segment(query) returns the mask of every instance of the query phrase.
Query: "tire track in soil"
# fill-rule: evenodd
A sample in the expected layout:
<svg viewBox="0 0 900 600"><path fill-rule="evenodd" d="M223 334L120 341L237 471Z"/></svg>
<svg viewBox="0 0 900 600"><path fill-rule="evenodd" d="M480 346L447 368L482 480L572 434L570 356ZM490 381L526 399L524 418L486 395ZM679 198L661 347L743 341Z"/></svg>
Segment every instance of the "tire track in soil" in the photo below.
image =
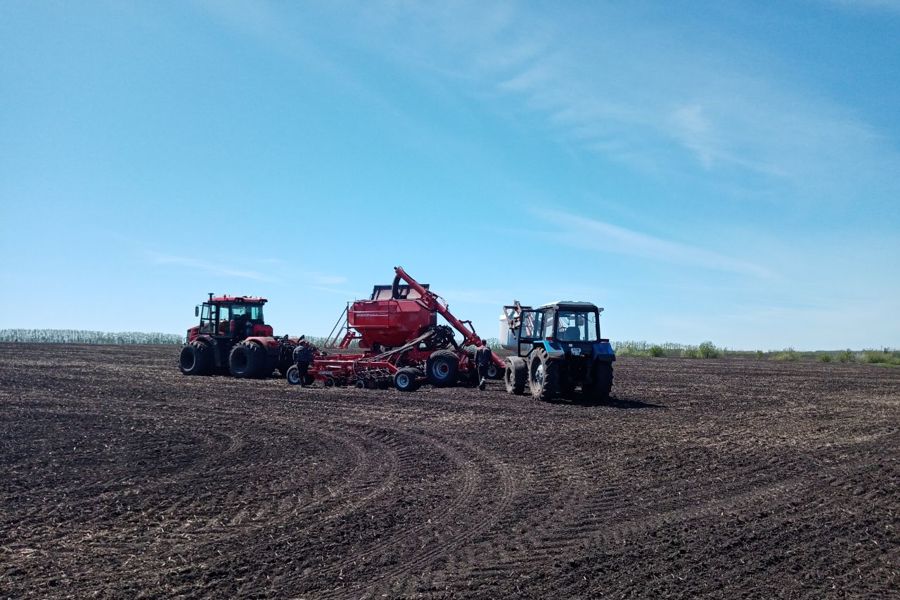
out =
<svg viewBox="0 0 900 600"><path fill-rule="evenodd" d="M727 514L749 514L763 510L780 514L792 514L797 512L796 499L803 491L815 489L821 482L809 480L809 473L803 473L772 483L763 483L748 490L721 499L707 500L698 505L691 505L670 510L639 519L633 519L608 527L587 531L588 535L558 536L558 548L571 548L573 544L594 547L615 547L637 539L649 532L668 528ZM583 581L571 581L554 587L561 597L574 597L583 594ZM766 536L770 543L781 538L796 540L795 534L773 525L770 535ZM844 463L840 468L861 467L867 464L866 459L862 458L852 463Z"/></svg>
<svg viewBox="0 0 900 600"><path fill-rule="evenodd" d="M781 502L792 494L804 488L807 475L799 474L784 480L780 471L770 473L770 477L755 480L747 491L733 491L722 499L723 488L713 479L708 486L691 488L693 493L678 496L680 506L638 519L630 518L615 524L616 514L632 511L633 507L622 504L623 488L608 487L599 494L585 494L583 487L563 486L550 475L556 471L572 474L562 466L551 464L537 470L535 480L544 484L531 492L533 499L546 498L537 510L529 506L525 523L519 528L527 532L518 538L520 549L507 559L493 560L489 558L510 554L509 550L498 550L505 540L489 539L474 553L490 564L460 571L446 580L445 585L437 594L445 594L447 589L459 592L513 577L517 574L533 572L571 554L572 549L596 545L617 545L661 527L713 516L723 511L732 512L751 509L763 500L772 499ZM655 493L672 491L672 486L664 485L658 488L630 489L631 496L653 497ZM783 469L786 462L793 463L795 472L804 473L802 458L796 457L778 464ZM514 530L517 524L513 515L513 522L504 522L499 532ZM570 520L559 521L559 506L565 506ZM747 469L748 475L760 472L758 465L750 464ZM852 464L859 466L867 464L864 457ZM840 470L850 467L852 463L843 463L835 469ZM559 497L553 495L553 489L564 491Z"/></svg>
<svg viewBox="0 0 900 600"><path fill-rule="evenodd" d="M353 445L356 450L354 454L358 459L355 470L363 475L348 477L342 486L331 490L329 494L295 510L283 512L279 518L270 518L261 523L256 521L231 534L247 551L278 554L278 548L293 547L297 541L310 536L317 530L327 528L329 524L345 515L359 510L387 493L397 479L400 466L410 459L390 431L371 427L344 427L339 423L329 423L330 434L346 441L361 440L366 443ZM248 575L238 588L238 594L250 593L265 586L270 576L265 569L254 574ZM225 557L209 564L215 568L225 568L232 559ZM314 424L315 430L319 431L320 424ZM274 536L272 531L281 531Z"/></svg>
<svg viewBox="0 0 900 600"><path fill-rule="evenodd" d="M291 485L286 486L283 493L261 498L258 492L251 493L255 504L284 506L292 509L265 515L256 515L248 521L232 518L232 524L227 527L199 526L197 536L210 539L193 543L194 551L203 554L218 556L206 561L208 569L214 570L227 568L233 557L215 555L215 549L222 545L239 544L246 552L267 551L271 547L282 545L308 534L347 513L356 510L386 493L396 478L399 464L395 441L384 431L372 428L347 430L338 424L311 423L302 425L308 432L341 442L336 446L347 449L353 457L353 467L339 486L326 486L328 493L317 497L297 509L295 502L280 503L280 496L294 496L295 489ZM247 577L237 591L251 591L267 573ZM181 565L161 570L162 574L167 576L178 575ZM174 533L161 541L184 542L179 534ZM285 532L273 537L270 532L284 528ZM341 453L331 453L332 457ZM297 521L304 525L296 526Z"/></svg>
<svg viewBox="0 0 900 600"><path fill-rule="evenodd" d="M442 506L439 513L427 515L428 521L402 531L395 537L377 544L362 552L354 553L353 558L329 566L318 573L319 577L330 578L361 563L367 562L376 555L392 553L405 548L419 548L412 555L381 571L365 585L365 593L378 595L378 591L387 592L390 586L412 573L426 567L465 544L498 520L512 499L516 485L508 467L496 457L469 444L458 450L443 436L414 434L408 432L404 434L437 449L454 463L463 477L459 492L449 504ZM459 528L452 528L450 536L441 538L439 544L431 544L422 553L421 534L436 529L455 518L469 513L471 505L496 490L500 492L487 509L483 507L474 522L470 522ZM322 598L339 597L349 592L346 588L339 588L321 593ZM488 474L496 473L497 483L490 483Z"/></svg>

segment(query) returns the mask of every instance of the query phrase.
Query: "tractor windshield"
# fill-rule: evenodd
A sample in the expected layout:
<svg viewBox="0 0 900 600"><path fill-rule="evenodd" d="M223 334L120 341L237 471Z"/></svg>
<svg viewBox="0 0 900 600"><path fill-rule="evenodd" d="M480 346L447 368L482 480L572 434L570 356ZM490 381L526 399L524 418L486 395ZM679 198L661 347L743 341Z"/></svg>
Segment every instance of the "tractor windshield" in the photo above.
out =
<svg viewBox="0 0 900 600"><path fill-rule="evenodd" d="M595 342L599 340L597 324L597 313L593 311L561 311L558 312L558 334L557 338L561 341L590 342Z"/></svg>
<svg viewBox="0 0 900 600"><path fill-rule="evenodd" d="M250 321L256 323L263 323L262 305L242 304L236 304L231 307L232 318L235 319L246 317Z"/></svg>

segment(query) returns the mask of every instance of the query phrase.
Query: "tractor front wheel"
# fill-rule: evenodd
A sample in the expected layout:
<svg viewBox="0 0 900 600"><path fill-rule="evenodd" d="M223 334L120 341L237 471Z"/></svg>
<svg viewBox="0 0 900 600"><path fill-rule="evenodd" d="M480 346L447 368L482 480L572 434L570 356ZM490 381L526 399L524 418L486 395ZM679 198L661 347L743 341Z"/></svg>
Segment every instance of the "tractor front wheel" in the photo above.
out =
<svg viewBox="0 0 900 600"><path fill-rule="evenodd" d="M524 360L518 357L510 357L506 359L506 366L504 376L506 391L511 394L520 395L524 393L527 377L527 367Z"/></svg>
<svg viewBox="0 0 900 600"><path fill-rule="evenodd" d="M209 347L202 342L194 341L182 348L179 360L179 368L184 375L207 375L210 371L210 362Z"/></svg>
<svg viewBox="0 0 900 600"><path fill-rule="evenodd" d="M546 351L542 349L538 349L533 353L529 367L529 385L533 397L542 401L547 402L551 401L556 397L559 377L559 365L557 361L551 360Z"/></svg>
<svg viewBox="0 0 900 600"><path fill-rule="evenodd" d="M266 360L265 351L259 344L244 341L234 346L229 355L229 370L233 377L240 378L252 378L261 376L265 366Z"/></svg>
<svg viewBox="0 0 900 600"><path fill-rule="evenodd" d="M291 385L301 385L301 378L299 368L295 365L293 365L286 370L286 378L287 382Z"/></svg>

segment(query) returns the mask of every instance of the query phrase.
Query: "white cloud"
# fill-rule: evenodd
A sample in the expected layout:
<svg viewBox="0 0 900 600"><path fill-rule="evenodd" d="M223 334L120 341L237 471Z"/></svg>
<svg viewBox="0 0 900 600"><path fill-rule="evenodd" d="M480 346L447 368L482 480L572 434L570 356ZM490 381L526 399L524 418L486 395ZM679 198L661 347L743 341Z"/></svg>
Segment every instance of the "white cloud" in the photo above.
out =
<svg viewBox="0 0 900 600"><path fill-rule="evenodd" d="M663 239L601 221L568 213L560 210L531 209L531 212L546 222L556 225L558 230L541 235L562 244L605 252L610 252L641 257L658 261L748 275L763 278L771 277L772 273L764 267L694 246Z"/></svg>
<svg viewBox="0 0 900 600"><path fill-rule="evenodd" d="M256 271L239 269L229 266L209 262L192 258L170 255L154 252L147 253L149 259L153 264L162 265L171 265L199 270L218 276L235 277L267 282L276 281L272 278Z"/></svg>

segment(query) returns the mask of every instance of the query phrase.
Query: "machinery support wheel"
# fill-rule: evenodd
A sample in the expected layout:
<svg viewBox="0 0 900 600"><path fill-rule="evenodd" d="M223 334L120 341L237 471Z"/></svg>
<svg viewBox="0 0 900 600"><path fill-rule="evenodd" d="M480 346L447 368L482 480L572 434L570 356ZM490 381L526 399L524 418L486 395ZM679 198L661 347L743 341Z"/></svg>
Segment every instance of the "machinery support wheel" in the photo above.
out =
<svg viewBox="0 0 900 600"><path fill-rule="evenodd" d="M592 383L590 387L590 397L593 402L608 402L613 382L613 372L612 363L598 360L592 366Z"/></svg>
<svg viewBox="0 0 900 600"><path fill-rule="evenodd" d="M529 367L529 385L533 397L545 402L550 402L556 397L559 377L559 365L557 361L551 360L546 351L542 349L537 349L533 353Z"/></svg>
<svg viewBox="0 0 900 600"><path fill-rule="evenodd" d="M210 371L210 349L207 344L198 341L194 341L182 348L179 359L179 368L184 375L207 375Z"/></svg>
<svg viewBox="0 0 900 600"><path fill-rule="evenodd" d="M511 394L520 395L524 393L527 377L527 367L524 360L519 357L510 357L506 359L506 367L504 373L504 379L507 392Z"/></svg>
<svg viewBox="0 0 900 600"><path fill-rule="evenodd" d="M233 377L240 378L252 378L262 376L266 361L265 350L258 344L251 342L244 341L234 346L231 351L229 357L229 370Z"/></svg>
<svg viewBox="0 0 900 600"><path fill-rule="evenodd" d="M459 365L459 358L453 351L447 350L441 350L433 353L429 356L426 366L427 377L429 382L436 387L446 387L454 385L457 383Z"/></svg>
<svg viewBox="0 0 900 600"><path fill-rule="evenodd" d="M291 385L301 385L301 378L299 369L295 364L287 369L286 374L286 378L287 382Z"/></svg>
<svg viewBox="0 0 900 600"><path fill-rule="evenodd" d="M420 370L413 368L403 368L398 370L394 376L394 385L399 391L410 392L415 391L419 386L418 378L420 374Z"/></svg>
<svg viewBox="0 0 900 600"><path fill-rule="evenodd" d="M503 373L497 365L493 362L487 367L487 373L486 371L487 378L492 379L499 379L502 377Z"/></svg>

